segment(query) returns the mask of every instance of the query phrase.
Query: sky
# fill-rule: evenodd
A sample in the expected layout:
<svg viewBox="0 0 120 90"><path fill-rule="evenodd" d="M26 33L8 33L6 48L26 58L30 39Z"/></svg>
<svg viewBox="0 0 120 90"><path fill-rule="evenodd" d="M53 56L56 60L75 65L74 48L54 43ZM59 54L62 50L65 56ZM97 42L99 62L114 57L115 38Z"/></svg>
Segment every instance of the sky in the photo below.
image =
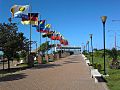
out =
<svg viewBox="0 0 120 90"><path fill-rule="evenodd" d="M53 29L61 33L68 41L70 46L81 46L86 45L86 44L89 39L90 42L90 38L89 34L93 34L93 47L95 48L102 49L103 47L103 27L101 19L101 16L107 16L106 27L105 26L106 36L106 48L111 49L113 46L114 48L115 36L115 32L116 34L116 41L118 48L120 45L120 20L120 0L0 0L0 23L4 23L4 22L8 23L8 18L13 16L11 15L10 9L13 5L17 4L18 5L31 5L32 9L32 12L36 12L40 13L41 19L46 19L47 21L47 23L51 24ZM11 21L18 23L18 30L19 32L23 32L25 36L29 39L30 32L29 25L23 25L20 23L21 19L15 18ZM32 40L37 42L39 46L39 37L40 37L38 32L36 32L35 28L32 28ZM45 40L43 37L42 42L46 41ZM112 20L119 20L113 22ZM33 45L33 49L35 46L36 45Z"/></svg>

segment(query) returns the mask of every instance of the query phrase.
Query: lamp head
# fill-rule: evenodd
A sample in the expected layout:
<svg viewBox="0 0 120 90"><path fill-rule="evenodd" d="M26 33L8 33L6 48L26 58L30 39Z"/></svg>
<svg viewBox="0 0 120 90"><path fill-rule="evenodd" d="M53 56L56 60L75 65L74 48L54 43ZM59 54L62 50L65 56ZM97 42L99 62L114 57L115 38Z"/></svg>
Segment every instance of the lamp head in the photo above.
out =
<svg viewBox="0 0 120 90"><path fill-rule="evenodd" d="M104 24L106 22L107 16L102 16L101 19Z"/></svg>
<svg viewBox="0 0 120 90"><path fill-rule="evenodd" d="M87 44L89 44L89 41L87 41Z"/></svg>
<svg viewBox="0 0 120 90"><path fill-rule="evenodd" d="M92 34L88 34L90 35L90 38L92 38Z"/></svg>
<svg viewBox="0 0 120 90"><path fill-rule="evenodd" d="M8 20L11 24L12 21L12 18L8 18Z"/></svg>

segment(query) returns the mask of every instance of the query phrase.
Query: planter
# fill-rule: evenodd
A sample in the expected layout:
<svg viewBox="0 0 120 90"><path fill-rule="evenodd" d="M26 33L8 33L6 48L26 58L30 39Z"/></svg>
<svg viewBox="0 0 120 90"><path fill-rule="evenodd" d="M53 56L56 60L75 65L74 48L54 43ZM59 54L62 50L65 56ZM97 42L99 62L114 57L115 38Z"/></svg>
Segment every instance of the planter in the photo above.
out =
<svg viewBox="0 0 120 90"><path fill-rule="evenodd" d="M26 63L25 59L24 58L20 58L19 63L20 64Z"/></svg>
<svg viewBox="0 0 120 90"><path fill-rule="evenodd" d="M34 57L31 55L29 55L28 58L28 65L29 67L33 67L34 65Z"/></svg>
<svg viewBox="0 0 120 90"><path fill-rule="evenodd" d="M49 58L49 55L46 54L45 57L46 62L48 62Z"/></svg>
<svg viewBox="0 0 120 90"><path fill-rule="evenodd" d="M56 60L59 60L59 54L55 54L54 56Z"/></svg>
<svg viewBox="0 0 120 90"><path fill-rule="evenodd" d="M54 61L54 57L53 54L49 54L49 62L50 62Z"/></svg>
<svg viewBox="0 0 120 90"><path fill-rule="evenodd" d="M39 55L37 59L39 64L43 63L42 62L42 56Z"/></svg>

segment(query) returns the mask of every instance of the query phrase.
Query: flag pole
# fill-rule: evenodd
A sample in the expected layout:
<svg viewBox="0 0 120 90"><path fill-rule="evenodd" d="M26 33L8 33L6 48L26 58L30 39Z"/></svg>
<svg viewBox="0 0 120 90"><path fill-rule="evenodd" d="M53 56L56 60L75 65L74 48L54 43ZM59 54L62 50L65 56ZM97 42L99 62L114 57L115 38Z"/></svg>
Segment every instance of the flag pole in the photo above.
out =
<svg viewBox="0 0 120 90"><path fill-rule="evenodd" d="M52 39L51 42L51 54L53 54L52 45Z"/></svg>
<svg viewBox="0 0 120 90"><path fill-rule="evenodd" d="M32 36L31 37L32 32L31 19L31 14L32 8L30 4L30 50L29 54L31 54L31 38Z"/></svg>
<svg viewBox="0 0 120 90"><path fill-rule="evenodd" d="M54 45L54 53L55 55L55 50L56 44L55 46L55 41L54 39L54 43L55 47ZM56 32L56 30L54 35L55 37Z"/></svg>
<svg viewBox="0 0 120 90"><path fill-rule="evenodd" d="M30 4L30 42L29 48L30 46L29 50L30 48L28 56L28 63L29 67L33 67L34 65L34 60L32 55L31 57L31 49L32 39L31 41L32 36L31 35L32 35L32 31L31 20L31 14L32 8Z"/></svg>
<svg viewBox="0 0 120 90"><path fill-rule="evenodd" d="M52 39L50 39L51 41L51 54L53 54L52 45ZM51 26L51 31L52 29L52 24ZM53 35L52 33L51 37Z"/></svg>
<svg viewBox="0 0 120 90"><path fill-rule="evenodd" d="M46 45L47 46L46 49L47 49L47 53L46 53L48 56L48 46ZM46 44L47 42L47 36L46 38ZM47 21L46 19L46 23L47 25Z"/></svg>
<svg viewBox="0 0 120 90"><path fill-rule="evenodd" d="M41 42L42 44L41 39L41 35L40 28L40 24L39 22L39 26L40 38L40 45L41 47ZM41 14L40 16L40 21L41 19ZM40 52L41 52L41 48L40 48Z"/></svg>
<svg viewBox="0 0 120 90"><path fill-rule="evenodd" d="M47 40L47 36L46 38L46 49L47 51L45 57L46 55L46 60L48 63L48 51ZM47 20L45 18L46 23L47 25ZM46 28L46 27L45 26L45 28Z"/></svg>

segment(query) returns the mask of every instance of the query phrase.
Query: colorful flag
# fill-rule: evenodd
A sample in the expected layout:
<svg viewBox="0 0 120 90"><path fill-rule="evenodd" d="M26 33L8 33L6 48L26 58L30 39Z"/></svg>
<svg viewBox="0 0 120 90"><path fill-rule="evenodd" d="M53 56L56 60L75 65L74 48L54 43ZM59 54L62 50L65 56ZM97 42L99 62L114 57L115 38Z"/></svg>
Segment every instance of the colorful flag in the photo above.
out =
<svg viewBox="0 0 120 90"><path fill-rule="evenodd" d="M27 14L28 16L29 8L31 6L27 5L16 5L12 6L10 10L12 14L12 17L19 18L25 17Z"/></svg>
<svg viewBox="0 0 120 90"><path fill-rule="evenodd" d="M45 26L45 30L50 30L51 26L50 24L46 24Z"/></svg>
<svg viewBox="0 0 120 90"><path fill-rule="evenodd" d="M29 20L34 21L38 21L38 13L28 13Z"/></svg>
<svg viewBox="0 0 120 90"><path fill-rule="evenodd" d="M40 20L39 22L38 20L38 25L32 25L32 27L36 27L38 33L39 32L44 33L45 24L45 20Z"/></svg>
<svg viewBox="0 0 120 90"><path fill-rule="evenodd" d="M56 36L56 40L61 40L61 37L60 36Z"/></svg>
<svg viewBox="0 0 120 90"><path fill-rule="evenodd" d="M68 45L68 41L64 39L62 39L61 41L60 39L60 43L64 45Z"/></svg>
<svg viewBox="0 0 120 90"><path fill-rule="evenodd" d="M56 32L56 40L61 40L61 36L60 32Z"/></svg>
<svg viewBox="0 0 120 90"><path fill-rule="evenodd" d="M57 44L57 47L60 48L61 46L61 44Z"/></svg>
<svg viewBox="0 0 120 90"><path fill-rule="evenodd" d="M43 33L44 32L45 24L45 20L40 20L39 23L40 24L36 27L37 31Z"/></svg>
<svg viewBox="0 0 120 90"><path fill-rule="evenodd" d="M66 39L63 44L64 45L68 45L68 41Z"/></svg>
<svg viewBox="0 0 120 90"><path fill-rule="evenodd" d="M47 35L46 33L42 33L42 37L44 38L48 36Z"/></svg>
<svg viewBox="0 0 120 90"><path fill-rule="evenodd" d="M59 41L61 42L59 43L64 44L64 41L66 40L63 39Z"/></svg>
<svg viewBox="0 0 120 90"><path fill-rule="evenodd" d="M43 32L42 37L46 37L51 38L49 37L53 36L53 33L49 31L45 31L47 32Z"/></svg>
<svg viewBox="0 0 120 90"><path fill-rule="evenodd" d="M28 17L22 18L22 19L21 23L25 25L29 24L33 25L37 25L38 27L38 13L28 13Z"/></svg>
<svg viewBox="0 0 120 90"><path fill-rule="evenodd" d="M56 40L56 36L51 36L51 40Z"/></svg>
<svg viewBox="0 0 120 90"><path fill-rule="evenodd" d="M45 20L40 20L40 30L43 30L45 27Z"/></svg>

